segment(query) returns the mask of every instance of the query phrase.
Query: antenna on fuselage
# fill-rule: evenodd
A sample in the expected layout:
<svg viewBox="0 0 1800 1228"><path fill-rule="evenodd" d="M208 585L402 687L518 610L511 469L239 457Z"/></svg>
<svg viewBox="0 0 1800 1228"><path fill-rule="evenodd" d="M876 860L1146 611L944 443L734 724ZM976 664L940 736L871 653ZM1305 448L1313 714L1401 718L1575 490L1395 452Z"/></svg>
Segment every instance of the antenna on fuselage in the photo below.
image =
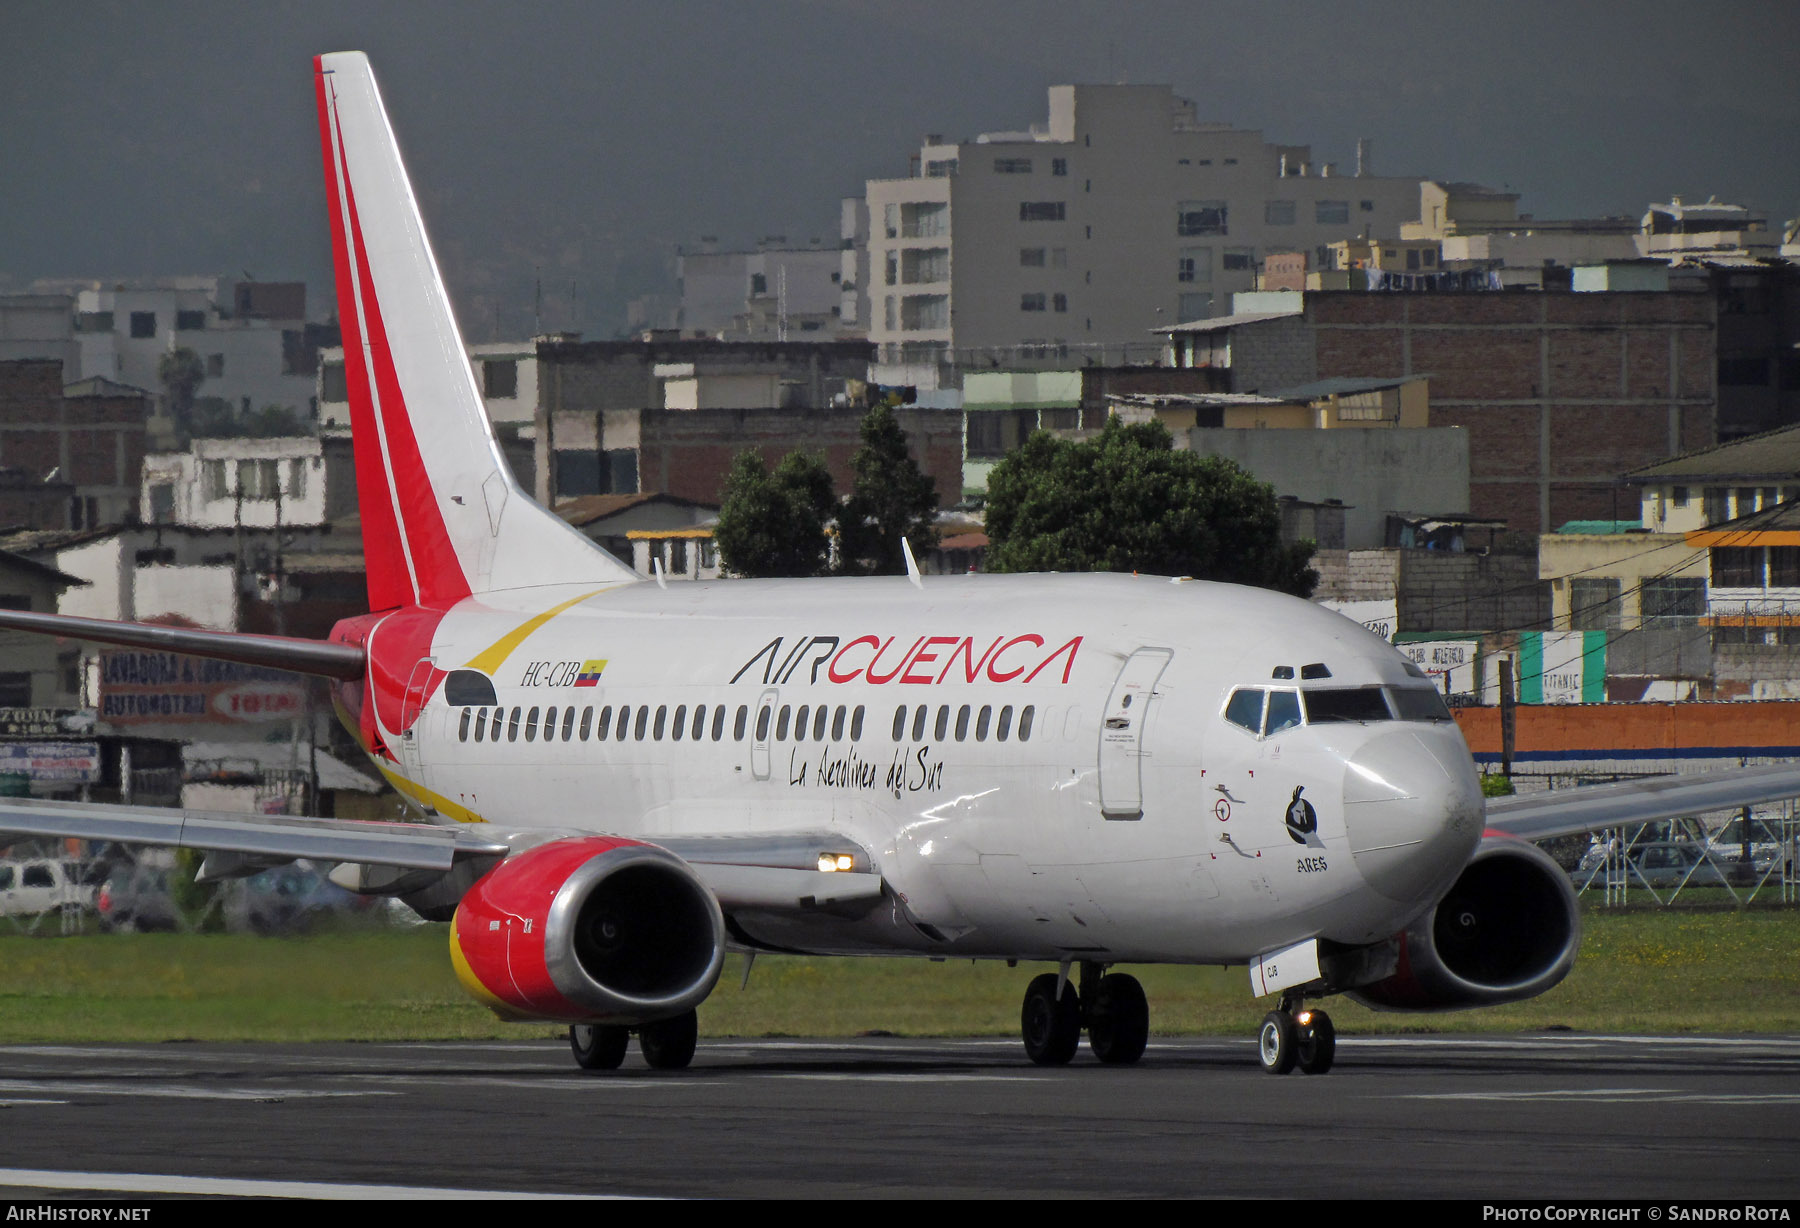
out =
<svg viewBox="0 0 1800 1228"><path fill-rule="evenodd" d="M909 580L915 588L922 590L922 575L907 538L902 537L902 544Z"/></svg>

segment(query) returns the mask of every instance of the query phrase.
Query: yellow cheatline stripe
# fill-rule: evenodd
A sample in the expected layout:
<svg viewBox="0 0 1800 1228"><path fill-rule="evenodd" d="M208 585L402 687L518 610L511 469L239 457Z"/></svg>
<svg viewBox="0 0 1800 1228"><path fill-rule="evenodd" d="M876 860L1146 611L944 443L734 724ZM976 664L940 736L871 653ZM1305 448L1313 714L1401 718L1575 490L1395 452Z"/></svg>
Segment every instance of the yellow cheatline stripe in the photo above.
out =
<svg viewBox="0 0 1800 1228"><path fill-rule="evenodd" d="M376 761L377 768L397 791L419 803L435 810L439 813L460 823L485 823L487 820L475 812L431 791L399 774L385 764Z"/></svg>
<svg viewBox="0 0 1800 1228"><path fill-rule="evenodd" d="M607 590L601 589L580 595L528 620L467 662L467 668L474 669L490 675L525 638L553 618L576 605Z"/></svg>
<svg viewBox="0 0 1800 1228"><path fill-rule="evenodd" d="M524 1015L498 997L485 986L468 963L462 949L458 933L458 926L461 916L460 911L451 919L449 939L450 954L455 975L465 991L478 1002L506 1021L523 1021L531 1017Z"/></svg>

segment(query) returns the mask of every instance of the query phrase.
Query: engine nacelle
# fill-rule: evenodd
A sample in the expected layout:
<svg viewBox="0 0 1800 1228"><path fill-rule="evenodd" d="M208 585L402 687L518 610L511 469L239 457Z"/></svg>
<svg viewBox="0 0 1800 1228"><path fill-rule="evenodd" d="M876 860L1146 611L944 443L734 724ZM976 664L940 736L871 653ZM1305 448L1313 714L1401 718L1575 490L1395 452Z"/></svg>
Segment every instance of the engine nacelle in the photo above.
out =
<svg viewBox="0 0 1800 1228"><path fill-rule="evenodd" d="M708 996L720 975L724 949L724 923L715 898L684 861L665 849L609 836L556 840L512 856L475 883L458 904L451 928L451 958L463 987L505 1019L589 1023L634 1024L670 1017L695 1007Z"/></svg>
<svg viewBox="0 0 1800 1228"><path fill-rule="evenodd" d="M1508 837L1484 837L1468 866L1439 903L1398 935L1398 966L1387 978L1349 991L1349 996L1377 1010L1444 1011L1490 1006L1540 995L1561 982L1573 966L1580 939L1579 909L1567 876L1549 856L1529 843Z"/></svg>

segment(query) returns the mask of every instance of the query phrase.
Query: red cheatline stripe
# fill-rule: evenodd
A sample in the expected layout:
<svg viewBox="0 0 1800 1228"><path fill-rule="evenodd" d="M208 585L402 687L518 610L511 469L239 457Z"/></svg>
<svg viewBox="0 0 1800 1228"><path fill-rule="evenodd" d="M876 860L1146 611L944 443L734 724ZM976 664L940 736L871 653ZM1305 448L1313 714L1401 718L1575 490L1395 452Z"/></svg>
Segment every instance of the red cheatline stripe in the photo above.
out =
<svg viewBox="0 0 1800 1228"><path fill-rule="evenodd" d="M337 125L338 165L331 165L331 119L337 116L334 96L328 113L323 72L318 77L322 132L326 143L328 185L339 206L331 217L353 428L360 442L355 452L372 609L382 609L424 601L453 601L469 595L472 589L451 541L408 413L375 289L348 167L341 122ZM362 317L357 318L352 276L360 286ZM371 371L361 359L365 337ZM344 235L343 213L348 211L350 234ZM412 554L410 576L403 544ZM350 265L350 244L354 244L355 270ZM385 464L378 448L385 442Z"/></svg>

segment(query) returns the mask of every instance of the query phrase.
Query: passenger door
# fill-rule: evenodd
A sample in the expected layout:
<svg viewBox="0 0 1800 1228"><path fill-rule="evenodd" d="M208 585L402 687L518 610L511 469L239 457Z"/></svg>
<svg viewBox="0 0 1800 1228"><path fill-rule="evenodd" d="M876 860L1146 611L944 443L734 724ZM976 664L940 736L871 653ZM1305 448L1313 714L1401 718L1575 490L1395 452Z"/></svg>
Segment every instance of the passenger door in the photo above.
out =
<svg viewBox="0 0 1800 1228"><path fill-rule="evenodd" d="M1144 732L1154 695L1155 685L1171 660L1172 649L1141 647L1127 660L1111 689L1102 717L1098 748L1099 786L1102 813L1109 820L1135 820L1143 817L1141 763L1146 754Z"/></svg>

